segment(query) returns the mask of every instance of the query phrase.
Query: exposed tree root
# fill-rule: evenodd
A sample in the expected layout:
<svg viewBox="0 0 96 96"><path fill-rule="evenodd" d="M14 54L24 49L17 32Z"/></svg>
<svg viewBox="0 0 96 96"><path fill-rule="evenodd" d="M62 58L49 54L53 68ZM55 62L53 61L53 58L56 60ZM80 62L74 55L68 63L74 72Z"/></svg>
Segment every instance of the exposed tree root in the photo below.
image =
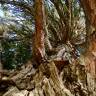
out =
<svg viewBox="0 0 96 96"><path fill-rule="evenodd" d="M86 74L85 67L85 66L79 64L73 63L75 64L68 64L63 67L62 71L59 71L55 65L56 64L52 61L53 62L45 63L40 64L38 68L36 69L33 68L31 64L26 65L26 67L23 66L22 70L21 70L16 73L19 73L14 75L12 74L8 77L4 79L4 76L0 82L2 82L1 85L8 85L5 88L5 93L3 93L0 96L96 96L91 93L88 87L88 85L89 81L86 79L90 77ZM91 80L92 80L91 76L90 79ZM8 79L9 78L11 79Z"/></svg>

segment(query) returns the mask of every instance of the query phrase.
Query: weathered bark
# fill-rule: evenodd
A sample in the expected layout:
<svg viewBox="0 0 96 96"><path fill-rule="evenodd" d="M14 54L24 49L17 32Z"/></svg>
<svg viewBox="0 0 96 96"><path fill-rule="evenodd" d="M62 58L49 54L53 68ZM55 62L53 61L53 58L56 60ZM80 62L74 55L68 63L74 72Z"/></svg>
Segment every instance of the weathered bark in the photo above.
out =
<svg viewBox="0 0 96 96"><path fill-rule="evenodd" d="M49 39L48 34L48 28L46 24L46 21L45 23L45 31L44 29L45 33L45 47L46 51L48 51L52 50L52 46Z"/></svg>
<svg viewBox="0 0 96 96"><path fill-rule="evenodd" d="M20 78L17 79L19 80L16 80L18 87L16 89L16 85L15 87L10 87L10 89L9 89L7 93L6 91L4 95L1 96L18 96L18 95L22 96L26 96L25 94L27 94L27 96L74 96L73 95L68 89L67 90L63 84L62 78L59 76L58 71L54 63L55 62L49 62L51 63L42 64L38 67L36 74L33 75L33 77L31 73L29 76L29 73L33 70L31 70L28 72L23 74L24 76ZM34 85L34 87L29 90L26 88L29 86L33 87L31 86ZM20 90L21 88L20 89L21 85L23 87L25 84L25 88L22 88L22 90ZM45 65L47 64L47 66ZM21 79L21 83L20 81ZM35 83L32 83L33 82ZM30 94L32 95L29 95Z"/></svg>
<svg viewBox="0 0 96 96"><path fill-rule="evenodd" d="M89 90L87 90L86 73L86 72L84 68L86 68L82 65L78 64L78 62L71 64L65 65L61 73L60 71L58 75L58 70L55 65L54 63L57 63L52 61L53 62L45 63L45 64L43 63L39 66L35 73L35 74L33 74L34 72L31 70L32 64L30 64L26 65L26 68L25 68L19 72L18 72L17 76L9 76L10 79L15 81L15 82L17 86L8 84L8 86L15 86L13 87L9 87L8 91L3 93L5 94L4 95L2 94L1 96L33 96L96 96L89 93L88 94ZM7 88L3 89L6 90L6 89ZM15 79L13 78L16 77ZM28 70L29 68L29 72ZM91 95L88 95L89 94Z"/></svg>
<svg viewBox="0 0 96 96"><path fill-rule="evenodd" d="M45 55L45 51L44 40L44 26L45 28L44 21L45 17L44 8L44 1L42 0L35 0L35 14L36 12L35 17L35 26L36 30L35 37L35 46L34 44L35 48L34 47L35 52L34 53L37 61L40 63L42 59L43 59Z"/></svg>
<svg viewBox="0 0 96 96"><path fill-rule="evenodd" d="M66 0L66 5L68 9L67 14L67 21L68 25L67 26L68 38L69 40L71 37L72 32L71 34L72 29L71 31L72 23L72 0Z"/></svg>

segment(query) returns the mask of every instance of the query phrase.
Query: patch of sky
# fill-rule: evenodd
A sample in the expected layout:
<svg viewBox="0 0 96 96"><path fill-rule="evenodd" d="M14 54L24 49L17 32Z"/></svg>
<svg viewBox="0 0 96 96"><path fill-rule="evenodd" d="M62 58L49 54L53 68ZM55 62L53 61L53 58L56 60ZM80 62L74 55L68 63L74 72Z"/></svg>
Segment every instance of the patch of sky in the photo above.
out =
<svg viewBox="0 0 96 96"><path fill-rule="evenodd" d="M0 17L4 17L4 14L2 10L0 8Z"/></svg>

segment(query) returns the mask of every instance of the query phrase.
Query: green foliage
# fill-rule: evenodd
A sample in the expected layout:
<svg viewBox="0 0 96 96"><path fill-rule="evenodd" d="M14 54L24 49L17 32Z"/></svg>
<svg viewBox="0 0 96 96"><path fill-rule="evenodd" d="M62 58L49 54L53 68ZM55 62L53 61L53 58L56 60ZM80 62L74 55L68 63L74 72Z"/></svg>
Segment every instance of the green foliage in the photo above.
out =
<svg viewBox="0 0 96 96"><path fill-rule="evenodd" d="M26 42L18 41L4 40L2 42L3 51L2 49L2 59L3 67L7 69L12 69L17 67L21 65L27 61L27 60L31 58L31 52L29 44L24 43Z"/></svg>
<svg viewBox="0 0 96 96"><path fill-rule="evenodd" d="M18 68L16 67L20 66L29 60L32 56L31 44L32 42L32 36L34 29L34 19L32 15L31 13L31 15L24 11L23 8L20 8L22 4L20 6L18 5L15 6L12 2L12 4L8 4L12 1L9 0L9 3L5 1L6 3L1 4L0 9L1 7L1 11L2 9L4 13L4 17L1 18L3 25L3 26L7 26L9 28L3 30L7 32L6 33L5 35L6 35L1 41L2 45L1 43L2 48L1 61L2 63L4 68L9 69ZM26 1L26 3L30 4L33 3L29 0L28 1L27 3L27 0ZM23 3L23 1L19 1L21 2L17 4ZM31 3L28 2L30 1ZM15 31L15 35L14 33ZM8 38L7 36L8 34Z"/></svg>

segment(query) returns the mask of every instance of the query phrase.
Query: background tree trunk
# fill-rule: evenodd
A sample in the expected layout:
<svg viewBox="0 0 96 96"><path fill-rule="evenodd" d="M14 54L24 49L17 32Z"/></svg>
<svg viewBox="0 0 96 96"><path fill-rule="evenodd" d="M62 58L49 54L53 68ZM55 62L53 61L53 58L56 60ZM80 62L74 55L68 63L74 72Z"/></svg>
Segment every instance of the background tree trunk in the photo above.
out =
<svg viewBox="0 0 96 96"><path fill-rule="evenodd" d="M84 59L85 57L85 63L87 74L87 78L88 90L90 90L91 94L91 96L95 96L96 94L96 89L95 91L96 85L96 0L81 0L81 4L84 10L86 18L86 27L87 31L86 29L87 33L86 31L87 37L87 41L88 45L85 55Z"/></svg>
<svg viewBox="0 0 96 96"><path fill-rule="evenodd" d="M85 13L91 24L95 27L96 27L96 0L80 0L83 7Z"/></svg>
<svg viewBox="0 0 96 96"><path fill-rule="evenodd" d="M45 24L44 26L45 22L44 24L45 20L44 22L45 18L44 7L44 1L42 0L35 0L35 14L36 12L35 17L35 30L36 28L35 36L35 46L34 44L35 48L34 46L35 53L34 51L36 58L36 59L38 62L42 62L41 61L44 57L45 56L45 52L44 39L44 30Z"/></svg>

